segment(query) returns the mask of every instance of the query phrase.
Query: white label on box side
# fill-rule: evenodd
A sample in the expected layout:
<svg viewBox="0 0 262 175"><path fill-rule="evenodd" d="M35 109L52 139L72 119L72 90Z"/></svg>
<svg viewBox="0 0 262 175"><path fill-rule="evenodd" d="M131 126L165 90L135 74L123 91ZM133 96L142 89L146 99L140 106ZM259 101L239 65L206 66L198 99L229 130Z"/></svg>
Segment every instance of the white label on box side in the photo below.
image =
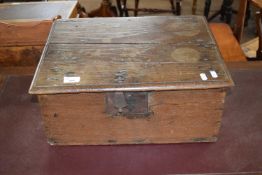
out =
<svg viewBox="0 0 262 175"><path fill-rule="evenodd" d="M64 83L76 83L80 82L80 77L64 77Z"/></svg>
<svg viewBox="0 0 262 175"><path fill-rule="evenodd" d="M211 70L209 71L212 77L214 78L218 78L218 76L216 72L217 71Z"/></svg>
<svg viewBox="0 0 262 175"><path fill-rule="evenodd" d="M200 73L200 76L203 81L209 80L208 79L205 73Z"/></svg>

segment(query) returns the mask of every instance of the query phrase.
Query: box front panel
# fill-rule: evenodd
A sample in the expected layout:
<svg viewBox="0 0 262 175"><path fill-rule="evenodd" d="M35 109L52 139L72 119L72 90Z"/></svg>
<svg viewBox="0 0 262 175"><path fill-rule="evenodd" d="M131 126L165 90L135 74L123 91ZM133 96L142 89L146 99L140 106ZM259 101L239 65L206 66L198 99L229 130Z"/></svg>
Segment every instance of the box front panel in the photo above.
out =
<svg viewBox="0 0 262 175"><path fill-rule="evenodd" d="M174 91L149 92L149 109L151 112L149 116L139 117L113 116L106 113L106 93L100 93L67 94L53 95L43 95L39 96L42 111L45 130L50 144L65 145L83 145L130 144L155 143L169 143L192 142L205 142L216 141L216 137L219 130L225 94L223 90L217 89L212 90Z"/></svg>

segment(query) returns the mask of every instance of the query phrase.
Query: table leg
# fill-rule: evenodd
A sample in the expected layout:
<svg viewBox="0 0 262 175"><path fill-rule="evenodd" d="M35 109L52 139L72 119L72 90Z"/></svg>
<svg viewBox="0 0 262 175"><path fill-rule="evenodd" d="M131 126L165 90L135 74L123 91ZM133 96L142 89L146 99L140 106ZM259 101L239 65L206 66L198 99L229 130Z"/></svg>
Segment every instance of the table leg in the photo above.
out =
<svg viewBox="0 0 262 175"><path fill-rule="evenodd" d="M192 14L195 15L196 14L197 4L197 0L193 0L192 10Z"/></svg>
<svg viewBox="0 0 262 175"><path fill-rule="evenodd" d="M119 12L119 16L122 17L123 17L123 9L121 4L121 0L116 0L117 7Z"/></svg>
<svg viewBox="0 0 262 175"><path fill-rule="evenodd" d="M213 1L209 0L206 0L205 2L204 15L208 20L208 18L210 10L211 2Z"/></svg>
<svg viewBox="0 0 262 175"><path fill-rule="evenodd" d="M224 0L223 3L221 10L221 20L225 20L223 19L225 18L226 23L230 24L231 22L231 20L233 12L232 6L233 2L233 0Z"/></svg>
<svg viewBox="0 0 262 175"><path fill-rule="evenodd" d="M176 0L176 15L180 16L181 14L181 0Z"/></svg>
<svg viewBox="0 0 262 175"><path fill-rule="evenodd" d="M128 17L129 16L126 4L127 0L122 0L123 2L123 7L125 16Z"/></svg>
<svg viewBox="0 0 262 175"><path fill-rule="evenodd" d="M135 5L134 16L137 16L138 14L138 12L139 0L135 0Z"/></svg>
<svg viewBox="0 0 262 175"><path fill-rule="evenodd" d="M129 16L128 11L126 5L127 0L116 0L117 7L119 12L119 16L121 17L125 16L128 17Z"/></svg>
<svg viewBox="0 0 262 175"><path fill-rule="evenodd" d="M175 10L174 0L169 0L171 5L172 13L175 14L176 14L176 8Z"/></svg>
<svg viewBox="0 0 262 175"><path fill-rule="evenodd" d="M234 34L236 38L238 41L239 42L240 42L243 34L244 23L245 19L246 13L247 4L248 0L241 0L239 4L239 7L237 17L236 24L234 28Z"/></svg>
<svg viewBox="0 0 262 175"><path fill-rule="evenodd" d="M256 59L258 60L262 60L262 23L261 25L262 20L261 22L262 16L262 9L256 13L256 19L257 31L259 38L259 47L258 47Z"/></svg>

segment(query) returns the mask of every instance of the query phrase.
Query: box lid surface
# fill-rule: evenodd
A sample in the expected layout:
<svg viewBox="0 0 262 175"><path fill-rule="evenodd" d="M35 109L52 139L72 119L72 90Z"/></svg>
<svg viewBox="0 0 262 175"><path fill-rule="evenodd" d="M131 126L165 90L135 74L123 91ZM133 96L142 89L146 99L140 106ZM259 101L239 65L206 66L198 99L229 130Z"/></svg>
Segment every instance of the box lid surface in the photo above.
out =
<svg viewBox="0 0 262 175"><path fill-rule="evenodd" d="M204 18L199 16L188 16L174 17L161 16L157 17L106 18L58 20L54 23L32 83L29 92L35 94L75 93L82 92L123 91L142 91L165 90L194 89L222 88L232 86L233 82L226 68L210 31Z"/></svg>

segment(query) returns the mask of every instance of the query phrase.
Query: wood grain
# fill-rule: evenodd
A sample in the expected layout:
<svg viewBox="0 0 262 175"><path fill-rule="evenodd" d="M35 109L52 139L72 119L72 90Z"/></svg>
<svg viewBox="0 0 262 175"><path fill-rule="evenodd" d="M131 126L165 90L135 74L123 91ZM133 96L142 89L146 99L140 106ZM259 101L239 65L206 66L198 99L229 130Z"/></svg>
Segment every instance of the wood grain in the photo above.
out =
<svg viewBox="0 0 262 175"><path fill-rule="evenodd" d="M185 17L154 17L132 18L110 18L59 20L54 24L30 88L29 93L38 95L40 103L46 134L50 144L67 145L79 145L86 144L90 145L158 143L203 142L211 142L216 141L222 114L225 94L225 88L233 86L233 82L224 64L215 42L204 18L195 16ZM128 117L120 116L112 116L106 113L106 103L105 94L114 91L146 91L149 95L147 115L137 118L129 113ZM78 81L69 83L63 80L69 77L75 77ZM216 72L217 77L211 74L211 70ZM201 78L200 74L204 74L208 77ZM120 101L117 106L123 106ZM111 104L113 109L116 104ZM134 103L135 99L128 104Z"/></svg>
<svg viewBox="0 0 262 175"><path fill-rule="evenodd" d="M157 17L150 17L108 18L102 18L96 19L92 18L86 19L81 19L59 20L55 23L49 43L64 44L99 43L147 43L169 43L188 42L198 40L209 43L214 43L213 42L208 33L209 31L204 21L204 18L191 16L181 17L155 16Z"/></svg>
<svg viewBox="0 0 262 175"><path fill-rule="evenodd" d="M233 34L232 30L231 29L227 24L219 23L210 23L209 25L212 32L213 33L220 51L223 58L225 62L232 62L237 61L235 62L242 61L247 61L246 57L238 42Z"/></svg>
<svg viewBox="0 0 262 175"><path fill-rule="evenodd" d="M215 60L216 51L213 47L207 50L197 46L189 46L189 47L170 45L165 46L162 50L158 50L159 45L123 45L119 44L110 46L101 44L97 45L75 45L76 47L70 49L71 45L59 45L59 49L56 45L49 44L50 48L41 69L43 70L38 74L38 78L35 84L36 88L30 89L36 93L64 93L63 89L57 87L63 87L69 89L68 85L64 84L63 79L70 72L77 76L81 77L81 81L76 84L85 90L83 91L88 91L113 88L137 87L162 86L163 88L168 85L179 86L175 89L181 88L180 84L191 86L192 83L204 87L215 86L228 86L227 78L222 66ZM120 70L126 70L128 73L125 83L121 84L114 82L115 74ZM201 72L205 72L209 78L209 82L203 82L200 77ZM218 73L218 78L213 79L208 70L214 70ZM209 57L214 61L208 60L204 61ZM197 85L193 87L191 88L197 88ZM141 88L136 89L141 91ZM184 51L188 53L187 55Z"/></svg>
<svg viewBox="0 0 262 175"><path fill-rule="evenodd" d="M220 125L225 93L223 90L216 89L212 90L178 91L155 92L150 94L149 106L151 111L153 111L153 115L143 118L130 119L122 116L114 117L108 116L105 112L105 93L99 93L66 94L60 95L41 95L39 96L43 118L45 125L45 131L50 144L59 145L81 145L86 144L90 145L103 144L130 144L153 143L169 143L192 142L205 142L216 141Z"/></svg>
<svg viewBox="0 0 262 175"><path fill-rule="evenodd" d="M52 21L48 20L44 21L37 21L13 23L6 23L0 22L0 39L1 37L0 43L0 47L13 46L27 46L42 45L44 46L47 40L48 35L50 31L52 23Z"/></svg>
<svg viewBox="0 0 262 175"><path fill-rule="evenodd" d="M118 91L174 90L181 89L199 89L229 87L233 85L231 78L224 64L212 35L209 30L204 18L195 16L189 16L187 17L153 17L133 18L95 19L84 19L62 20L57 21L54 25L47 45L44 51L39 65L29 92L33 94L47 94L60 93ZM125 70L127 75L124 82L120 84L114 81L117 71ZM63 79L69 74L80 78L80 82L68 84L63 83ZM208 77L208 81L203 81L199 75L204 72ZM218 78L213 78L210 73L211 70L217 71Z"/></svg>

